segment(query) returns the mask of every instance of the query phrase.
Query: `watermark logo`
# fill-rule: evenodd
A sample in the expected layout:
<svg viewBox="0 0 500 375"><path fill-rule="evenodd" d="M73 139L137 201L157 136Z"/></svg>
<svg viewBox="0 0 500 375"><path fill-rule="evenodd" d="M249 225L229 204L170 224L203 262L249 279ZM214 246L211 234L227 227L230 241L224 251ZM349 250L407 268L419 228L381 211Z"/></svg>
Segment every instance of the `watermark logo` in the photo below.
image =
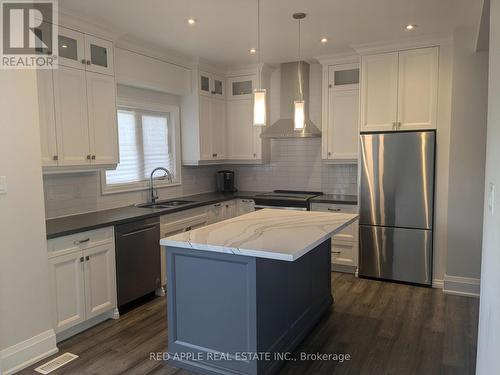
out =
<svg viewBox="0 0 500 375"><path fill-rule="evenodd" d="M5 69L50 69L54 67L57 56L57 0L0 0L2 25L1 32L1 43L0 68Z"/></svg>

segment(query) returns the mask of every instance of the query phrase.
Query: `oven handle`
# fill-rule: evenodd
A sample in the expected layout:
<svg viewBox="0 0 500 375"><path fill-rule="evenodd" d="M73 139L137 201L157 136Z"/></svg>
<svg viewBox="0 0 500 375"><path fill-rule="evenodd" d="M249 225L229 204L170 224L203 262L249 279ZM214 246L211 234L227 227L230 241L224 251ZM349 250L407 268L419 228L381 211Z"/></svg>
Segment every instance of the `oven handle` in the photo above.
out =
<svg viewBox="0 0 500 375"><path fill-rule="evenodd" d="M259 205L255 205L254 207L255 211L266 208L275 209L292 210L299 211L307 211L307 208L303 207L291 207L275 206Z"/></svg>

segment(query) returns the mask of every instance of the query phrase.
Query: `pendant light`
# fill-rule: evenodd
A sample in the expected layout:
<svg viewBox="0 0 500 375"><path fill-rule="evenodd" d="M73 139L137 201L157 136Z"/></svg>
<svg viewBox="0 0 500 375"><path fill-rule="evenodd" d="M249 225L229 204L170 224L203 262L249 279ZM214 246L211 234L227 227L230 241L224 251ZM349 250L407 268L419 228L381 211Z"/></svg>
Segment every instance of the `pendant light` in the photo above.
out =
<svg viewBox="0 0 500 375"><path fill-rule="evenodd" d="M305 102L303 97L303 93L302 84L303 86L301 71L301 20L306 17L306 13L294 13L293 18L298 21L298 70L299 92L299 99L294 101L294 131L303 131L305 127Z"/></svg>
<svg viewBox="0 0 500 375"><path fill-rule="evenodd" d="M260 0L257 0L258 20L258 43L257 47L258 57L258 61L259 77L258 88L254 90L254 105L253 126L266 126L266 90L262 88L262 77L261 54L261 48L260 41L261 37L260 24Z"/></svg>

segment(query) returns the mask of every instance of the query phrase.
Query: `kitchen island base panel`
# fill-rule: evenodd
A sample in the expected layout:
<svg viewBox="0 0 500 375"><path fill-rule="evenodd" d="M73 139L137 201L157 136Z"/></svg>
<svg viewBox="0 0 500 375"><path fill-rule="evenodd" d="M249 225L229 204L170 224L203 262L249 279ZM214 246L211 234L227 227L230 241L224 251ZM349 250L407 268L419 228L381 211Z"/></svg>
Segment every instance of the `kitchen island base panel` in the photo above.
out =
<svg viewBox="0 0 500 375"><path fill-rule="evenodd" d="M329 239L293 262L173 247L167 247L167 261L168 337L168 356L171 365L204 374L274 374L283 362L283 355L294 350L332 305L330 259L330 241Z"/></svg>

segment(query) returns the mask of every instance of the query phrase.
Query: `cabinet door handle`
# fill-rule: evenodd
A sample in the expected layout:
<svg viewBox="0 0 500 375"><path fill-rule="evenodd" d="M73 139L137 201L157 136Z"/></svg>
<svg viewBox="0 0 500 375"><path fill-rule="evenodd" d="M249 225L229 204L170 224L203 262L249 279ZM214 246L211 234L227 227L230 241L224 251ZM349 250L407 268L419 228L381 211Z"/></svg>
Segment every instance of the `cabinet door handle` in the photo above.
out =
<svg viewBox="0 0 500 375"><path fill-rule="evenodd" d="M215 204L214 203L214 207L219 207L222 205L219 203Z"/></svg>
<svg viewBox="0 0 500 375"><path fill-rule="evenodd" d="M84 261L84 257L80 257L79 261L80 259L80 262L83 262Z"/></svg>
<svg viewBox="0 0 500 375"><path fill-rule="evenodd" d="M85 65L86 64L86 60L84 58L83 60L82 58L81 63Z"/></svg>
<svg viewBox="0 0 500 375"><path fill-rule="evenodd" d="M87 65L91 65L91 60L87 60L86 63Z"/></svg>
<svg viewBox="0 0 500 375"><path fill-rule="evenodd" d="M86 261L89 261L90 259L89 255L88 257L87 255L85 258Z"/></svg>
<svg viewBox="0 0 500 375"><path fill-rule="evenodd" d="M91 160L91 155L87 155L86 158L87 160Z"/></svg>
<svg viewBox="0 0 500 375"><path fill-rule="evenodd" d="M92 155L91 159L94 160L96 159L96 155Z"/></svg>
<svg viewBox="0 0 500 375"><path fill-rule="evenodd" d="M215 91L211 91L212 94L215 94L217 92Z"/></svg>
<svg viewBox="0 0 500 375"><path fill-rule="evenodd" d="M394 122L392 124L392 128L394 131L397 127L397 124L398 123Z"/></svg>
<svg viewBox="0 0 500 375"><path fill-rule="evenodd" d="M331 156L331 152L328 152L327 155L330 156Z"/></svg>
<svg viewBox="0 0 500 375"><path fill-rule="evenodd" d="M399 122L397 124L397 129L399 130L401 128L401 124L403 123Z"/></svg>
<svg viewBox="0 0 500 375"><path fill-rule="evenodd" d="M192 227L190 226L186 227L185 230L186 232L192 230Z"/></svg>
<svg viewBox="0 0 500 375"><path fill-rule="evenodd" d="M87 239L80 240L76 240L73 242L75 246L76 245L77 245L85 243L90 241L90 238L85 238Z"/></svg>
<svg viewBox="0 0 500 375"><path fill-rule="evenodd" d="M54 161L57 161L58 159L58 155L54 155L53 158Z"/></svg>
<svg viewBox="0 0 500 375"><path fill-rule="evenodd" d="M339 208L328 208L328 211L335 212L339 212L342 210Z"/></svg>

